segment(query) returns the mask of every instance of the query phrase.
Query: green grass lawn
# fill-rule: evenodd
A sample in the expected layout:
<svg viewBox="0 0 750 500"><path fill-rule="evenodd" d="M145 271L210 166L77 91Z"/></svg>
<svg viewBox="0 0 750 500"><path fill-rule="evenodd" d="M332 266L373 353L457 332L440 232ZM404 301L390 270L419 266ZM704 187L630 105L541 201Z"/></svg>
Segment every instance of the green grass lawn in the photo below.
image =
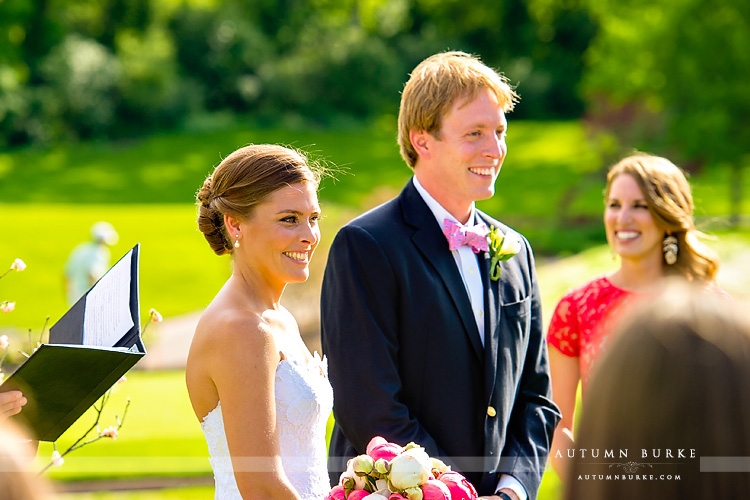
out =
<svg viewBox="0 0 750 500"><path fill-rule="evenodd" d="M74 493L63 494L58 497L62 500L209 500L214 498L214 487L198 487L172 488L165 489L110 492Z"/></svg>
<svg viewBox="0 0 750 500"><path fill-rule="evenodd" d="M189 204L153 205L57 205L29 203L25 204L0 205L5 221L4 227L7 237L0 240L0 256L10 264L15 257L23 258L28 267L21 273L11 273L0 281L0 294L3 300L16 301L16 310L0 319L0 329L4 325L40 330L46 315L50 315L54 323L67 309L64 288L63 267L69 253L79 243L88 238L88 229L93 222L104 219L114 224L120 234L120 241L112 250L113 262L137 243L141 243L140 288L141 314L144 318L151 306L168 316L204 307L229 275L229 258L215 256L195 226L195 208ZM35 232L29 225L35 221L44 221L44 230Z"/></svg>
<svg viewBox="0 0 750 500"><path fill-rule="evenodd" d="M130 398L131 402L124 424L116 440L104 439L71 453L62 467L53 467L45 474L56 480L74 480L103 478L209 474L211 470L208 460L208 450L198 421L192 411L185 385L183 371L147 372L134 370L130 372L125 383L118 386L104 410L100 423L102 429L115 424L115 415L122 416L126 399ZM94 410L90 410L57 440L58 451L66 450L95 420ZM37 460L40 469L49 462L52 451L52 443L40 443Z"/></svg>
<svg viewBox="0 0 750 500"><path fill-rule="evenodd" d="M359 209L366 208L387 194L398 191L411 172L400 157L395 139L396 124L394 118L385 118L374 123L327 129L306 127L276 128L259 128L247 123L230 124L216 130L162 133L139 140L110 143L87 143L57 146L49 150L25 149L0 154L0 199L5 203L46 203L85 204L192 203L194 194L205 177L222 158L238 147L250 143L274 142L299 147L345 170L336 181L325 180L321 196L324 200ZM487 212L517 217L580 216L598 216L602 206L601 197L605 168L587 144L582 127L578 122L536 122L511 120L508 137L509 152L497 185L497 196L480 204ZM714 166L693 177L698 214L725 215L729 209L728 194L729 170L723 166ZM750 180L746 175L745 186L750 189ZM744 213L750 212L746 200Z"/></svg>

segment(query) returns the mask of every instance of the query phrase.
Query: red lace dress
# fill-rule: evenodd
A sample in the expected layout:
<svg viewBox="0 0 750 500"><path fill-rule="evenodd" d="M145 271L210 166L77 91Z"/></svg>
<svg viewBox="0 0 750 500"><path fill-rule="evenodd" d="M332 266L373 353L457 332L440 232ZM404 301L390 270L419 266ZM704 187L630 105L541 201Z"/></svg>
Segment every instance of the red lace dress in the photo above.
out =
<svg viewBox="0 0 750 500"><path fill-rule="evenodd" d="M616 287L605 277L600 277L585 284L572 289L565 294L557 305L552 317L547 335L548 344L567 356L578 357L583 391L585 393L592 368L601 350L605 349L610 339L610 335L618 320L633 304L641 294L636 293Z"/></svg>

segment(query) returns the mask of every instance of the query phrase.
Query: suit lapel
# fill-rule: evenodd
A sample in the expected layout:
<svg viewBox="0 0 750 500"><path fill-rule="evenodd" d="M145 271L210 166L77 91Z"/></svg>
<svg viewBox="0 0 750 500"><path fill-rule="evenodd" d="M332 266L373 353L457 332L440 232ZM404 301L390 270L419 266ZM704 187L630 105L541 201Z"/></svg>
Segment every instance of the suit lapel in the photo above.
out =
<svg viewBox="0 0 750 500"><path fill-rule="evenodd" d="M490 279L490 265L491 261L489 252L482 252L479 259L480 269L482 277L484 290L485 332L484 364L485 368L485 390L487 401L491 399L495 385L497 369L498 352L501 332L497 332L500 321L499 315L503 313L500 305L499 282ZM490 225L481 212L476 212L489 228Z"/></svg>
<svg viewBox="0 0 750 500"><path fill-rule="evenodd" d="M479 360L484 358L483 350L470 301L454 258L448 248L446 239L432 213L410 180L401 195L404 222L416 229L411 239L424 257L435 269L442 280L454 305L458 311L466 333Z"/></svg>

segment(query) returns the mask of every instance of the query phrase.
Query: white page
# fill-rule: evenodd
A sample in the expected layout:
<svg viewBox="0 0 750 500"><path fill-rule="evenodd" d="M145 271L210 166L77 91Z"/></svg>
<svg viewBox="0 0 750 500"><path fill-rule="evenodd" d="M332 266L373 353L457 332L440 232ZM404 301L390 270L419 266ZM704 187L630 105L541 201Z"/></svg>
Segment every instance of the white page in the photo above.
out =
<svg viewBox="0 0 750 500"><path fill-rule="evenodd" d="M132 254L132 250L117 263L96 285L86 296L83 332L83 345L111 347L121 339L134 325L130 310L130 293Z"/></svg>

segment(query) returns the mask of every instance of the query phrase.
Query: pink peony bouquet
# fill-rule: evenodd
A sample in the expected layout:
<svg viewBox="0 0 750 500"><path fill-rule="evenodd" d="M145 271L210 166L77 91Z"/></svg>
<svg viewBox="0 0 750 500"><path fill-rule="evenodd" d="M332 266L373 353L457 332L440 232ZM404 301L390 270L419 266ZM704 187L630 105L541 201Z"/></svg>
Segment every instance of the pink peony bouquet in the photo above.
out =
<svg viewBox="0 0 750 500"><path fill-rule="evenodd" d="M326 500L414 500L478 500L476 489L460 473L451 471L450 467L438 459L429 457L424 448L411 442L404 447L389 442L377 435L368 444L366 454L355 457L347 462L347 469L341 476L338 484L331 489Z"/></svg>

